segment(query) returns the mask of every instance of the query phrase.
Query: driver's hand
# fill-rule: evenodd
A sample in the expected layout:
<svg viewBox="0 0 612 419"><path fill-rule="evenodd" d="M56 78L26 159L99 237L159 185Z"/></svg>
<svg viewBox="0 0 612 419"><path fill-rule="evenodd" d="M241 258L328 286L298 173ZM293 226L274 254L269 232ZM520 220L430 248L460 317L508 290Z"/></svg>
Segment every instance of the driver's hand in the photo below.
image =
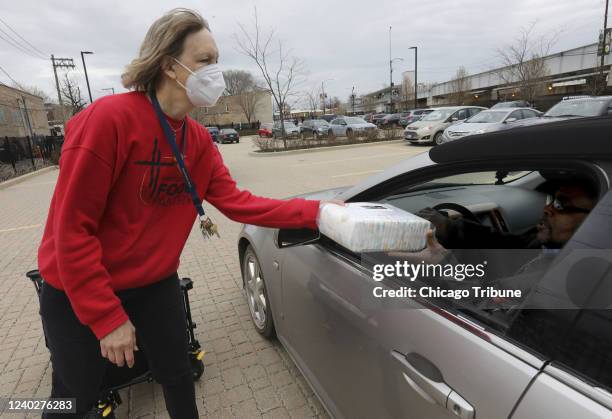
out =
<svg viewBox="0 0 612 419"><path fill-rule="evenodd" d="M435 226L436 230L436 235L440 240L444 241L448 236L451 224L451 220L440 212L430 207L426 207L417 212L416 215L429 221Z"/></svg>
<svg viewBox="0 0 612 419"><path fill-rule="evenodd" d="M419 252L389 252L387 256L396 257L400 259L405 259L415 263L425 262L427 264L439 264L448 259L451 254L451 252L440 244L436 239L432 230L428 230L426 236L426 241L427 245L426 248Z"/></svg>

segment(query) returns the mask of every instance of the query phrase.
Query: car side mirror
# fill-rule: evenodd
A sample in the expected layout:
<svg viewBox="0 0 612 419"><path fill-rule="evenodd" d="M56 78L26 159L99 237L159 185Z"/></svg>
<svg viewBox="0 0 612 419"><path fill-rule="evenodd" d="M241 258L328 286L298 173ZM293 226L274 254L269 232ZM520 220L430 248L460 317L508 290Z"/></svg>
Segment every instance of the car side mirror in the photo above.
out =
<svg viewBox="0 0 612 419"><path fill-rule="evenodd" d="M508 123L509 123L517 121L517 118L511 117L512 118L508 118L503 122Z"/></svg>
<svg viewBox="0 0 612 419"><path fill-rule="evenodd" d="M321 237L319 230L305 229L278 229L275 234L275 243L278 248L286 248L295 246L312 244L318 242Z"/></svg>

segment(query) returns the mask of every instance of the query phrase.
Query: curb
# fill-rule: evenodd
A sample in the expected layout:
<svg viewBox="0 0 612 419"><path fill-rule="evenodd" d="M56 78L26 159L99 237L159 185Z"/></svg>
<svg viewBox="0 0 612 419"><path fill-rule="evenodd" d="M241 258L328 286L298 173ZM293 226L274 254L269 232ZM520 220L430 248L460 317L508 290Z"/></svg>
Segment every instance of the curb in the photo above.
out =
<svg viewBox="0 0 612 419"><path fill-rule="evenodd" d="M0 190L5 189L14 185L22 182L31 178L50 171L55 170L59 168L57 165L50 166L19 176L0 183Z"/></svg>
<svg viewBox="0 0 612 419"><path fill-rule="evenodd" d="M249 152L247 155L257 157L271 157L283 155L296 154L300 154L314 152L318 152L330 150L334 150L350 148L357 147L363 147L384 144L402 143L406 140L401 139L399 140L394 140L371 142L360 144L351 144L335 146L319 147L304 149L293 150L273 152Z"/></svg>

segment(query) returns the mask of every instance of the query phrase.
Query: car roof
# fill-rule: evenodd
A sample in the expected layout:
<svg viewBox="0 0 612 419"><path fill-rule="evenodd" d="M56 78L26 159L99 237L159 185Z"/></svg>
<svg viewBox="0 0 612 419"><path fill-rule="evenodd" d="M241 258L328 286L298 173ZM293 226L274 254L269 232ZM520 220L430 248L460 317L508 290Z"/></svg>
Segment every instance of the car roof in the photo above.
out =
<svg viewBox="0 0 612 419"><path fill-rule="evenodd" d="M441 163L494 160L543 158L548 159L575 158L596 159L604 157L612 157L612 117L598 117L575 119L546 124L523 127L471 136L443 144L430 150L429 155L434 162Z"/></svg>

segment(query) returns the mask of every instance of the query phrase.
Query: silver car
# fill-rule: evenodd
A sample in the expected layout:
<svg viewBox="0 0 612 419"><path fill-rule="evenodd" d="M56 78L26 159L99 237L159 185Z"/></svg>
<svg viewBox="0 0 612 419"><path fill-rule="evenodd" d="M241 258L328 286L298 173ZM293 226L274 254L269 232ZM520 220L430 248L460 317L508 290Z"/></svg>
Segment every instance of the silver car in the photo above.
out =
<svg viewBox="0 0 612 419"><path fill-rule="evenodd" d="M375 124L369 123L359 117L351 117L341 116L330 121L329 134L331 137L340 136L352 137L354 135L368 134L373 135L377 132L377 128Z"/></svg>
<svg viewBox="0 0 612 419"><path fill-rule="evenodd" d="M312 230L271 229L245 225L239 235L237 249L248 306L255 329L266 338L276 335L332 418L488 418L612 418L612 316L610 310L548 310L518 303L510 310L487 310L449 298L390 296L378 298L381 293L399 292L407 280L392 276L374 282L372 268L364 262L366 254L356 254ZM612 249L611 213L612 145L607 135L612 131L612 120L601 118L572 127L572 121L531 128L486 134L434 147L352 187L335 189L302 196L313 199L382 202L413 212L427 205L456 211L484 225L510 233L520 233L538 224L547 199L543 189L553 169L561 176L572 175L565 168L591 174L600 194L599 202L585 218L576 235L556 255L555 262L574 261L576 270L559 273L556 262L547 275L538 276L537 295L560 302L582 301L585 308L603 297L606 308L612 306L610 290L612 285L610 254L601 259L585 258L570 249Z"/></svg>
<svg viewBox="0 0 612 419"><path fill-rule="evenodd" d="M453 107L441 107L433 108L433 111L418 121L410 124L404 129L404 139L414 144L421 143L429 143L437 145L442 143L442 136L445 129L478 113L487 108L474 106L455 106Z"/></svg>
<svg viewBox="0 0 612 419"><path fill-rule="evenodd" d="M286 136L290 138L298 138L300 135L300 130L293 122L285 121L284 124L284 128ZM273 126L272 130L272 134L273 138L282 138L282 132L280 122L276 121Z"/></svg>
<svg viewBox="0 0 612 419"><path fill-rule="evenodd" d="M496 109L485 110L472 117L467 119L463 122L448 127L444 132L441 141L443 143L458 139L468 135L480 134L512 128L519 121L526 119L539 117L543 113L531 108L494 108Z"/></svg>

